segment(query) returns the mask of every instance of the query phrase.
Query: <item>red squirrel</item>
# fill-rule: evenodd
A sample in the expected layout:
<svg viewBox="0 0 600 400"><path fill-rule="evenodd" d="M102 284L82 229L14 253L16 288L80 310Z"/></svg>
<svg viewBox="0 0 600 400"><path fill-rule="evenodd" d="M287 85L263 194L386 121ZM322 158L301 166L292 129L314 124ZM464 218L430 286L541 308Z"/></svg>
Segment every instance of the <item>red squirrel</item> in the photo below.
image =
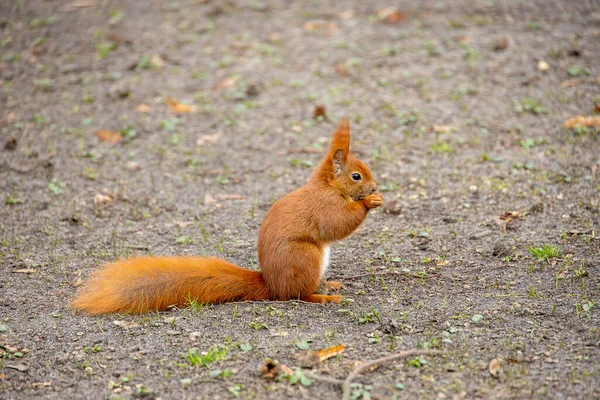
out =
<svg viewBox="0 0 600 400"><path fill-rule="evenodd" d="M251 271L215 257L140 257L109 263L94 273L76 298L72 301L71 306L90 315L121 312L142 313L148 311L163 310L171 306L185 306L192 301L215 304L239 300L286 300L295 299L317 303L339 303L343 297L339 295L315 294L329 263L331 243L349 236L365 219L369 210L380 206L383 200L369 168L350 153L350 119L344 118L334 132L330 149L305 185L280 199L268 211L259 230L258 245L258 258L261 271ZM341 283L323 281L329 289L340 289Z"/></svg>

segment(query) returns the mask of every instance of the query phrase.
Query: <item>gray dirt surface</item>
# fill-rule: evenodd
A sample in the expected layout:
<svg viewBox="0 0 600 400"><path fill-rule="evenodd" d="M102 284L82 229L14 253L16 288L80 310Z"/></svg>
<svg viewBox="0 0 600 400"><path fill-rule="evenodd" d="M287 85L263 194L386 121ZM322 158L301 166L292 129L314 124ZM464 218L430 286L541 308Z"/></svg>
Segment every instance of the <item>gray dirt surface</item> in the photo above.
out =
<svg viewBox="0 0 600 400"><path fill-rule="evenodd" d="M103 398L220 399L341 398L340 386L322 381L267 380L259 371L268 356L293 369L307 344L313 351L342 343L345 353L296 374L343 379L359 363L409 349L439 349L444 354L390 362L359 375L353 397L385 399L600 398L600 141L597 127L565 129L566 118L600 112L600 3L596 1L295 1L19 0L0 1L0 399L94 399ZM297 302L207 305L142 315L83 316L68 307L79 286L95 268L114 259L148 254L217 255L248 268L257 268L255 244L262 217L275 200L303 184L323 153L338 119L350 115L356 154L370 166L387 201L352 236L334 246L328 278L344 282L344 303L324 306ZM167 107L167 97L198 107L193 113L175 115ZM116 145L102 141L93 133L99 130L122 132L124 139ZM208 353L205 365L192 366L187 357L191 349ZM323 104L328 118L313 119L315 106ZM538 259L531 253L547 244Z"/></svg>

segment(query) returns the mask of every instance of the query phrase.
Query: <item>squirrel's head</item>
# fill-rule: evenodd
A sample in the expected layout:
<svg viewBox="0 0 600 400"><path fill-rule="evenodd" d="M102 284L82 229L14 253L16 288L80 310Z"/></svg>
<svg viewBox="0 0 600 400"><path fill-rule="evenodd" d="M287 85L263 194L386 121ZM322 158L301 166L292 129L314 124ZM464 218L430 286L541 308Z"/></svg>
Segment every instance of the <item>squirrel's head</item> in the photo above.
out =
<svg viewBox="0 0 600 400"><path fill-rule="evenodd" d="M329 151L316 171L314 177L320 180L325 181L331 186L338 190L343 195L349 197L356 201L360 200L368 195L377 191L377 186L369 169L365 164L350 153L350 122L348 117L341 119L334 133L332 139L332 143Z"/></svg>

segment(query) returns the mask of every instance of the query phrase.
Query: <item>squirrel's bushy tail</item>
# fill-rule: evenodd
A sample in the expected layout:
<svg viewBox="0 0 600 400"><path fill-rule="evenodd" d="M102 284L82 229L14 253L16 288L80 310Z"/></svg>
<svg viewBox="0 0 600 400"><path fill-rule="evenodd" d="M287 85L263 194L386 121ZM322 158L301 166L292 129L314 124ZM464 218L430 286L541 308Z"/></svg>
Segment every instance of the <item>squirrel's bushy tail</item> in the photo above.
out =
<svg viewBox="0 0 600 400"><path fill-rule="evenodd" d="M148 311L162 310L174 305L183 307L194 301L201 303L221 303L238 300L249 300L256 301L269 299L268 292L260 272L242 268L221 259L209 257L140 257L110 263L94 273L78 296L72 301L71 306L88 314L98 314L122 312L141 313Z"/></svg>

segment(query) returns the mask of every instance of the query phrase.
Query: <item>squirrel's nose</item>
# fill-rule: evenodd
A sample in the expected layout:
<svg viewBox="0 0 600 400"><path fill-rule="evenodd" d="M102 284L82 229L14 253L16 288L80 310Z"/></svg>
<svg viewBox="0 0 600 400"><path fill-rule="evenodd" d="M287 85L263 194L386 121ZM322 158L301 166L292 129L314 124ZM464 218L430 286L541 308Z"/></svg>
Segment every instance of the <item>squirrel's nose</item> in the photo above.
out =
<svg viewBox="0 0 600 400"><path fill-rule="evenodd" d="M376 186L372 189L371 194L376 192L377 190L377 186Z"/></svg>

